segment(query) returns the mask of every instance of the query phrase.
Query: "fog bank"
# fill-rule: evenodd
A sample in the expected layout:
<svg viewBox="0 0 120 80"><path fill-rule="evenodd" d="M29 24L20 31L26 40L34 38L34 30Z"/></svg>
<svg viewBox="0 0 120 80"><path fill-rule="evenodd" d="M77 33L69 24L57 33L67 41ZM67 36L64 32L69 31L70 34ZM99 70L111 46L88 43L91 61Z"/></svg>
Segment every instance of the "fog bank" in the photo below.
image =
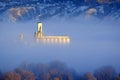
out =
<svg viewBox="0 0 120 80"><path fill-rule="evenodd" d="M54 19L49 19L45 21L42 21L43 25L43 29L44 35L65 35L70 36L71 40L70 44L66 45L60 45L56 44L48 45L44 45L40 43L39 44L35 42L34 36L34 32L38 31L37 30L37 21L33 21L20 23L4 22L0 22L0 37L1 35L0 42L0 69L4 69L7 70L12 69L20 65L20 63L25 62L31 62L38 63L40 62L45 63L50 62L56 60L64 62L69 66L81 72L92 71L97 68L102 66L109 65L113 66L114 67L119 71L120 63L119 65L120 57L119 59L120 53L120 30L120 26L119 28L120 22L115 21L111 20L99 20L95 18L85 19L80 18L68 19L70 20L53 18ZM19 35L21 34L25 35L24 36L24 40L22 41L19 40Z"/></svg>

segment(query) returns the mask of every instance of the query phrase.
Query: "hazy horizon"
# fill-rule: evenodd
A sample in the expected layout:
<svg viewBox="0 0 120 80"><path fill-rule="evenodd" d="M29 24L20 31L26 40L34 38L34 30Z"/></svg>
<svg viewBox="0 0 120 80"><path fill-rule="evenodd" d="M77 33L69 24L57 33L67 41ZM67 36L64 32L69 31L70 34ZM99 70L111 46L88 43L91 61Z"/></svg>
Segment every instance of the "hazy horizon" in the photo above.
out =
<svg viewBox="0 0 120 80"><path fill-rule="evenodd" d="M85 19L81 18L77 18L68 20L64 19L56 18L51 19L42 21L43 25L43 31L44 35L65 35L70 36L71 40L70 44L64 45L59 45L55 44L51 45L42 45L40 42L39 44L35 43L34 36L34 32L38 31L37 30L37 21L22 22L18 23L8 22L0 22L0 37L1 35L0 42L0 67L1 71L3 69L7 70L12 69L18 66L23 62L43 63L47 63L55 60L64 62L69 66L80 72L87 72L92 71L97 68L108 65L112 66L119 71L120 63L119 65L120 57L119 59L120 53L120 33L119 28L120 22L119 22L112 20L100 20L95 18ZM25 38L23 42L19 40L19 34L23 34Z"/></svg>

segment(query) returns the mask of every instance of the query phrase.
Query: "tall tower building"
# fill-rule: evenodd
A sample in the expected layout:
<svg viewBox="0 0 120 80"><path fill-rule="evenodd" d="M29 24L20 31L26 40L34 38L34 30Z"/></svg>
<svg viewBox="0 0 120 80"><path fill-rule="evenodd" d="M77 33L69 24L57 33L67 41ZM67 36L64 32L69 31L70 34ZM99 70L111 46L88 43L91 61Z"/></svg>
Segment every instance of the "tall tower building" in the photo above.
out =
<svg viewBox="0 0 120 80"><path fill-rule="evenodd" d="M38 22L38 32L41 32L42 34L42 23L40 22Z"/></svg>
<svg viewBox="0 0 120 80"><path fill-rule="evenodd" d="M69 36L47 36L43 35L42 28L42 23L40 22L38 22L38 30L35 34L36 41L38 42L51 43L56 43L65 44L68 43L66 44L70 43L70 39Z"/></svg>
<svg viewBox="0 0 120 80"><path fill-rule="evenodd" d="M40 39L43 37L42 28L42 23L40 22L38 22L38 30L35 34L36 37Z"/></svg>

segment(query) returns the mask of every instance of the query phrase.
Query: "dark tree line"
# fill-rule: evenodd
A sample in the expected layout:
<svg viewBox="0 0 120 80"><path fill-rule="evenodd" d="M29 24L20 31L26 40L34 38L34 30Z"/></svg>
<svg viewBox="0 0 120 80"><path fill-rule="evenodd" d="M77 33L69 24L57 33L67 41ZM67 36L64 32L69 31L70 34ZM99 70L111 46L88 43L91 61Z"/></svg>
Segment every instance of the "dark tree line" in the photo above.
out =
<svg viewBox="0 0 120 80"><path fill-rule="evenodd" d="M110 66L103 67L98 69L93 72L88 72L82 75L79 74L74 70L70 68L65 64L61 62L57 61L53 61L55 62L52 62L48 64L44 64L38 63L40 64L35 64L31 63L31 64L26 63L22 63L19 68L12 70L14 71L4 72L5 73L0 72L0 80L120 80L120 74L117 74L114 68Z"/></svg>

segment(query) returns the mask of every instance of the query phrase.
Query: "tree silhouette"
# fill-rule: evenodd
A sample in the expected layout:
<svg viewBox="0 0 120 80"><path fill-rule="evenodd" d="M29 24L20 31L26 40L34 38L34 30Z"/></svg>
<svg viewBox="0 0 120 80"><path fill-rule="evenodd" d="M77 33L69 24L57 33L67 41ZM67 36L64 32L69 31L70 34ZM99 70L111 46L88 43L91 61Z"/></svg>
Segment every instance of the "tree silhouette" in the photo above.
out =
<svg viewBox="0 0 120 80"><path fill-rule="evenodd" d="M2 73L0 69L0 78L2 75Z"/></svg>
<svg viewBox="0 0 120 80"><path fill-rule="evenodd" d="M116 77L115 76L116 73L114 68L110 66L105 66L107 67L103 67L95 71L95 75L97 79L98 80L112 80Z"/></svg>
<svg viewBox="0 0 120 80"><path fill-rule="evenodd" d="M1 72L0 80L120 80L120 74L118 75L116 75L115 69L113 67L109 66L104 67L97 69L94 73L94 74L90 72L85 73L84 75L80 76L80 74L76 73L76 71L72 69L69 68L65 63L57 61L52 62L47 64L40 64L42 63L37 64L29 63L31 64L25 63L20 66L21 67L16 69L12 71L9 71L9 72L2 74Z"/></svg>
<svg viewBox="0 0 120 80"><path fill-rule="evenodd" d="M97 80L93 74L89 72L87 73L83 76L83 79L85 80Z"/></svg>
<svg viewBox="0 0 120 80"><path fill-rule="evenodd" d="M33 73L28 71L26 71L22 69L18 68L19 69L15 69L15 72L21 76L21 80L35 80L35 77Z"/></svg>
<svg viewBox="0 0 120 80"><path fill-rule="evenodd" d="M0 71L0 80L3 80L2 77L3 79L1 69Z"/></svg>
<svg viewBox="0 0 120 80"><path fill-rule="evenodd" d="M116 78L115 80L120 80L120 73Z"/></svg>
<svg viewBox="0 0 120 80"><path fill-rule="evenodd" d="M19 74L15 72L7 72L9 73L5 73L3 77L3 80L21 80L21 78ZM2 79L1 78L1 80L2 80Z"/></svg>
<svg viewBox="0 0 120 80"><path fill-rule="evenodd" d="M74 79L73 75L74 75L72 71L72 70L69 69L63 62L55 61L53 62L52 62L48 64L39 64L41 63L37 64L31 64L33 65L29 64L24 64L26 63L22 64L21 68L25 68L23 69L30 71L34 73L36 77L36 80L73 80Z"/></svg>

